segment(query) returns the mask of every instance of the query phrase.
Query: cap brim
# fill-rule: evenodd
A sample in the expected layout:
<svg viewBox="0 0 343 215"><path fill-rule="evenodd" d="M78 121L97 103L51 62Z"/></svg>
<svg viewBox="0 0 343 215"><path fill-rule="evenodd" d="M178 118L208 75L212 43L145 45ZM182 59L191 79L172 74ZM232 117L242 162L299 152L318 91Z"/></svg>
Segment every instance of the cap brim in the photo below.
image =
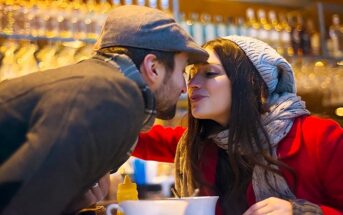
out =
<svg viewBox="0 0 343 215"><path fill-rule="evenodd" d="M188 60L189 64L195 64L202 63L206 63L209 57L209 54L203 49L193 49L189 48L191 49L185 51L188 55L189 59Z"/></svg>

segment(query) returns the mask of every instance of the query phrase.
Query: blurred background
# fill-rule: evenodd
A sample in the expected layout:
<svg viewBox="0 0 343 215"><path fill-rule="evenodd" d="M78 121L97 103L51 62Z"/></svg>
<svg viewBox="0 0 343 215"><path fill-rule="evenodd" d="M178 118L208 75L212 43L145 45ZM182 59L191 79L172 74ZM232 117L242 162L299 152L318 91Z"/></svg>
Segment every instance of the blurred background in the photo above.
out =
<svg viewBox="0 0 343 215"><path fill-rule="evenodd" d="M132 4L143 5L163 10L171 14L195 39L200 44L217 37L229 35L245 35L260 39L268 43L289 60L295 71L298 93L306 102L308 108L313 114L332 118L343 126L343 0L337 0L198 0L194 1L188 0L0 0L0 81L17 77L31 73L74 63L92 56L92 48L108 12L119 5ZM132 157L119 171L111 176L113 183L117 184L122 178L122 174L130 174L139 186L141 198L158 198L162 196L170 196L170 187L173 183L173 165L154 162L146 162ZM177 115L174 120L156 122L168 126L174 126L182 124L187 108L187 96L183 95L179 101ZM115 199L115 185L107 199Z"/></svg>

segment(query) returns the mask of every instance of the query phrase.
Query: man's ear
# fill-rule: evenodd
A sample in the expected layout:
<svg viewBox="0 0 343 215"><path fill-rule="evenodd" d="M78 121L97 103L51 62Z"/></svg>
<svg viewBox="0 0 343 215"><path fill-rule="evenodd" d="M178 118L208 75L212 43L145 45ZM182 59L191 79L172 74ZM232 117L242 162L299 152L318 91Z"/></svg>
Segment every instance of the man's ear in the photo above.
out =
<svg viewBox="0 0 343 215"><path fill-rule="evenodd" d="M144 80L152 91L156 90L160 85L162 82L164 75L163 67L162 64L157 61L157 57L153 54L147 54L144 58L144 59L140 67L140 69L142 76Z"/></svg>

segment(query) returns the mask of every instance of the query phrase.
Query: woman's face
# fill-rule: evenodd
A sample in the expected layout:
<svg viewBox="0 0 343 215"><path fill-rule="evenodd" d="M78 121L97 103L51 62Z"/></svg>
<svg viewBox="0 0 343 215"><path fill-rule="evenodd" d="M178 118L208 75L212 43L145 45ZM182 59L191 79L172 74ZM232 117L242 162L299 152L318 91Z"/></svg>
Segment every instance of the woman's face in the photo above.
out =
<svg viewBox="0 0 343 215"><path fill-rule="evenodd" d="M222 125L225 126L227 125L230 115L231 107L231 82L226 74L224 69L219 59L216 54L212 49L206 48L206 50L209 54L208 64L198 64L191 67L189 71L188 93L191 105L191 112L194 117L198 119L208 119L213 120Z"/></svg>

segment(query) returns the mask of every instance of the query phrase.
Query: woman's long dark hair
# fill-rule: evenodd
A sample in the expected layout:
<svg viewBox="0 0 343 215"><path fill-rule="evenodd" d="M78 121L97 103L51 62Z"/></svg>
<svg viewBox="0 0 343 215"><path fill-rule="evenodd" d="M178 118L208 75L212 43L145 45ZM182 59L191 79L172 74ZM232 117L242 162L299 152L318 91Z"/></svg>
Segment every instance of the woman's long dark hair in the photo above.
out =
<svg viewBox="0 0 343 215"><path fill-rule="evenodd" d="M267 170L279 173L275 167L273 169L272 164L290 169L286 165L276 160L271 157L271 146L266 132L261 122L261 115L268 110L265 103L268 95L268 90L266 85L259 73L243 51L234 43L225 39L216 39L205 44L204 47L212 49L218 56L232 85L232 91L230 95L232 99L232 105L227 127L222 129L229 129L228 146L228 151L219 150L218 159L215 191L220 195L220 199L224 214L242 214L247 208L246 192L247 186L252 178L252 172L255 165L261 166ZM190 163L195 186L208 186L203 179L201 171L201 158L205 144L209 143L208 135L213 129L214 121L208 120L195 119L190 112L192 108L189 106L188 136L186 138L188 146L188 156ZM268 162L267 166L260 161L262 156ZM269 147L265 148L265 141Z"/></svg>

